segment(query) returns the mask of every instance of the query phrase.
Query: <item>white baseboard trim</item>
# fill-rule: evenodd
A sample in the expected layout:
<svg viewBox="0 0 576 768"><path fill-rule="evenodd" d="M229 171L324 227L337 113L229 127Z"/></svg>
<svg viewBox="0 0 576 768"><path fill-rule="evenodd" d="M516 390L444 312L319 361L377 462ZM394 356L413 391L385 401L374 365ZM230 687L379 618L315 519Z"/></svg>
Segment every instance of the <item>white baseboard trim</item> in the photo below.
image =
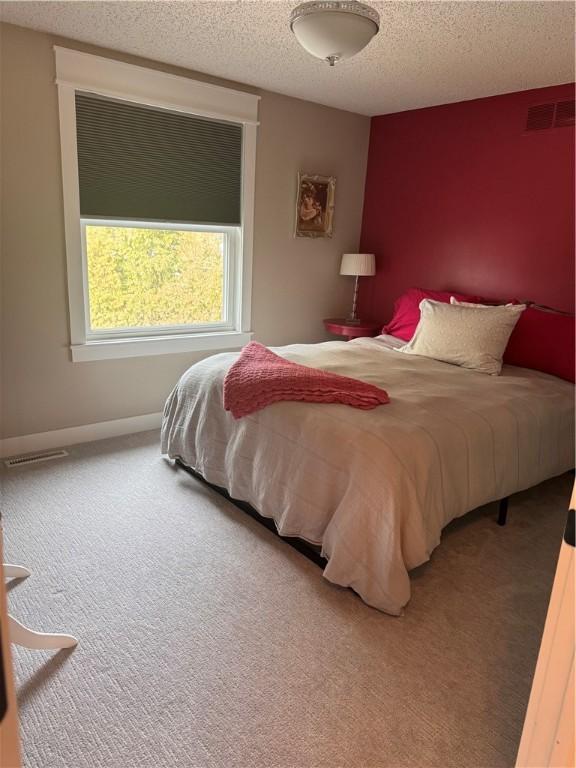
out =
<svg viewBox="0 0 576 768"><path fill-rule="evenodd" d="M52 431L2 439L0 441L0 457L6 457L56 448L118 436L160 428L163 413L153 413L137 416L67 428Z"/></svg>

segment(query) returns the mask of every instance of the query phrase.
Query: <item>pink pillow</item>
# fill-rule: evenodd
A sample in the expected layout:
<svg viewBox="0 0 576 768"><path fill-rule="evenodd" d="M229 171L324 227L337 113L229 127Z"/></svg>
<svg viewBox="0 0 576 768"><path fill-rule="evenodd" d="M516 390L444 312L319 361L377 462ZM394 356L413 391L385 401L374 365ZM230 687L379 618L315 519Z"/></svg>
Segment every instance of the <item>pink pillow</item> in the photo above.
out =
<svg viewBox="0 0 576 768"><path fill-rule="evenodd" d="M419 303L424 299L430 299L440 302L449 303L452 296L459 301L478 303L482 301L480 297L453 292L431 290L416 288L410 288L395 301L393 317L389 323L383 327L382 333L392 335L409 342L413 336L420 319Z"/></svg>
<svg viewBox="0 0 576 768"><path fill-rule="evenodd" d="M511 335L503 360L508 364L538 370L575 383L575 315L563 314L534 306L530 306L524 311Z"/></svg>

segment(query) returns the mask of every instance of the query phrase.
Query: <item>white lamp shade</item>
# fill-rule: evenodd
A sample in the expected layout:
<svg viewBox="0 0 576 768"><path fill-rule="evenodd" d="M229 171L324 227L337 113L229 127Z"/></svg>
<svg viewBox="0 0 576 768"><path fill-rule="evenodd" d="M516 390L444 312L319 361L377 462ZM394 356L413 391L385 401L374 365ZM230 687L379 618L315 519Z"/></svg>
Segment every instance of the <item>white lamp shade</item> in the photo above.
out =
<svg viewBox="0 0 576 768"><path fill-rule="evenodd" d="M375 255L362 253L350 253L343 254L341 264L340 275L363 276L373 276L375 273Z"/></svg>
<svg viewBox="0 0 576 768"><path fill-rule="evenodd" d="M321 59L327 59L332 56L337 60L343 60L352 57L366 46L378 31L378 26L372 19L354 14L328 10L300 17L293 22L292 29L300 45L310 54Z"/></svg>

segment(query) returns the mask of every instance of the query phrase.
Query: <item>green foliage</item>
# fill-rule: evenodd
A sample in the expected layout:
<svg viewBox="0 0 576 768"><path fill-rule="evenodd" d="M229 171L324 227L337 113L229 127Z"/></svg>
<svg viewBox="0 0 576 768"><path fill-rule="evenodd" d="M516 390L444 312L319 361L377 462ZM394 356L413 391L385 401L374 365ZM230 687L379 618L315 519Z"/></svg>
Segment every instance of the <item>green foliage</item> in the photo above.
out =
<svg viewBox="0 0 576 768"><path fill-rule="evenodd" d="M217 322L223 320L223 236L217 233L87 225L86 230L89 293L91 326L92 330Z"/></svg>

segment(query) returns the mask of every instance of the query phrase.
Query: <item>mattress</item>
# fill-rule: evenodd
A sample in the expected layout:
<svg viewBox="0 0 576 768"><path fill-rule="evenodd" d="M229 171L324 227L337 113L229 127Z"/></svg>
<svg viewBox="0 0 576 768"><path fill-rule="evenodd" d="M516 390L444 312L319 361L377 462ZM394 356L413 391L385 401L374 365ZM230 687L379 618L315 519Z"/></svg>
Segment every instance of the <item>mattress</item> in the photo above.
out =
<svg viewBox="0 0 576 768"><path fill-rule="evenodd" d="M490 376L426 358L405 355L395 349L403 343L389 336L274 348L275 353L295 362L360 379L386 389L392 402L366 412L343 405L280 402L236 421L222 406L223 378L238 353L218 354L193 365L180 379L166 403L162 429L162 452L180 459L211 483L225 488L232 497L246 501L262 515L274 519L280 535L297 536L320 547L328 561L323 575L333 583L354 589L367 604L396 616L410 599L409 571L427 561L440 540L442 529L453 519L491 501L495 501L567 471L574 466L574 385L540 372L505 365L501 376Z"/></svg>

